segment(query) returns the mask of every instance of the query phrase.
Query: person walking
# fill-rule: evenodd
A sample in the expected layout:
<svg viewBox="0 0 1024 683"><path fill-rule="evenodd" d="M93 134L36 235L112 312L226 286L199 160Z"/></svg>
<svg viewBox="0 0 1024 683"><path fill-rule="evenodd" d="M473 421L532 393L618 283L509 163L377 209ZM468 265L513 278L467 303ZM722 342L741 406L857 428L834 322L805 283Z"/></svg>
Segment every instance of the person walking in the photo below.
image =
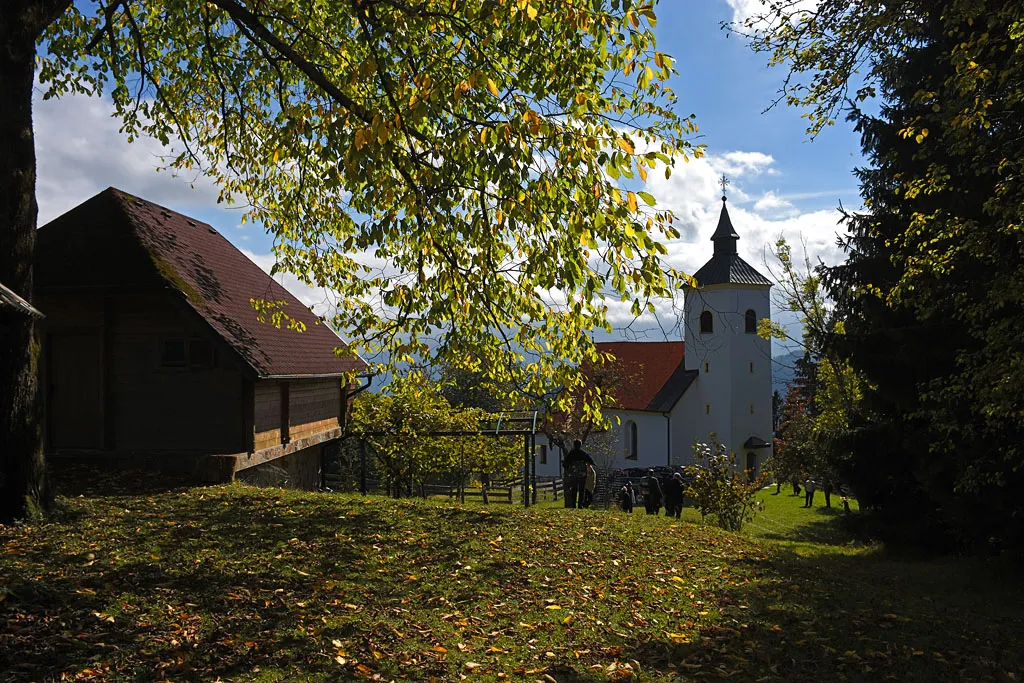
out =
<svg viewBox="0 0 1024 683"><path fill-rule="evenodd" d="M805 498L805 503L803 507L808 508L812 508L815 492L818 486L817 482L809 475L804 482Z"/></svg>
<svg viewBox="0 0 1024 683"><path fill-rule="evenodd" d="M661 485L653 469L649 469L645 480L646 490L644 497L645 509L647 514L652 515L658 515L662 504L663 494Z"/></svg>
<svg viewBox="0 0 1024 683"><path fill-rule="evenodd" d="M619 507L623 512L632 513L633 509L633 497L631 489L626 486L622 486L618 494L618 501Z"/></svg>
<svg viewBox="0 0 1024 683"><path fill-rule="evenodd" d="M596 487L597 475L596 469L592 464L588 464L584 488L585 498L584 507L589 508L593 500Z"/></svg>
<svg viewBox="0 0 1024 683"><path fill-rule="evenodd" d="M565 508L584 508L585 496L585 486L587 475L587 465L594 465L592 457L582 449L582 441L577 439L573 441L573 447L563 458L563 475L565 486Z"/></svg>
<svg viewBox="0 0 1024 683"><path fill-rule="evenodd" d="M681 474L677 472L665 483L664 490L663 488L666 512L666 516L673 517L680 519L684 500L683 479Z"/></svg>

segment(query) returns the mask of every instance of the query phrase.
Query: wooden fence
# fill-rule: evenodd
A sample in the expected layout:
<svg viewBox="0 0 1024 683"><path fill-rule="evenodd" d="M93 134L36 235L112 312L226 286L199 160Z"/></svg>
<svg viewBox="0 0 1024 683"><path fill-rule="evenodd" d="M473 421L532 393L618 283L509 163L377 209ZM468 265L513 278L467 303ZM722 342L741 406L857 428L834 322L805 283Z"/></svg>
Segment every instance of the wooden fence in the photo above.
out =
<svg viewBox="0 0 1024 683"><path fill-rule="evenodd" d="M423 488L428 496L446 496L450 499L462 499L492 503L510 504L521 502L522 498L522 485L517 482L497 482L490 485L486 491L486 499L484 490L476 486L468 487L460 491L458 487L453 485L427 485ZM548 500L557 501L564 493L564 487L560 478L549 481L536 483L536 500Z"/></svg>

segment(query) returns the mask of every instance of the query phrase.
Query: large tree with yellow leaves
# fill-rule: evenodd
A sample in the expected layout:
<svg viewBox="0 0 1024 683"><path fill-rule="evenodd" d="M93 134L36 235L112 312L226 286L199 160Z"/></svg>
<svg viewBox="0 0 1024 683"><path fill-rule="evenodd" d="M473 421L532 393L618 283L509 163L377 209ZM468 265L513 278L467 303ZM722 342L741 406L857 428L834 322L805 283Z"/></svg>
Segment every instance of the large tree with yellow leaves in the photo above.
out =
<svg viewBox="0 0 1024 683"><path fill-rule="evenodd" d="M8 0L0 10L0 281L29 297L36 213L31 108L34 77L49 98L75 92L109 97L129 139L149 135L175 148L169 167L204 171L219 184L223 198L248 202L247 219L260 222L275 235L278 267L340 295L335 326L352 336L353 349L391 364L417 364L437 355L479 363L494 380L537 393L553 381L577 387L579 362L596 357L588 332L608 325L605 297L645 308L651 298L670 294L677 274L664 266L662 241L677 236L668 213L653 211L653 197L629 190L628 180L665 171L687 151L692 121L675 115L676 97L663 83L673 72L673 59L655 50L654 0L91 0ZM3 453L0 519L23 515L27 499L45 500L31 321L5 321L0 326L0 432Z"/></svg>

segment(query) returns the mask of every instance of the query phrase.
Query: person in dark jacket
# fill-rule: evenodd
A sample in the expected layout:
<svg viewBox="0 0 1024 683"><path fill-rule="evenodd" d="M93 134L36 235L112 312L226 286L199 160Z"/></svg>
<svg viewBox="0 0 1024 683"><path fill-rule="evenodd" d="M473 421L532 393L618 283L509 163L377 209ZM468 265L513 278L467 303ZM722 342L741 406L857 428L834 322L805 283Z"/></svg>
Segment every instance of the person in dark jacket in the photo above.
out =
<svg viewBox="0 0 1024 683"><path fill-rule="evenodd" d="M620 489L618 496L618 501L619 507L623 512L632 513L633 509L633 496L632 491L625 486Z"/></svg>
<svg viewBox="0 0 1024 683"><path fill-rule="evenodd" d="M594 465L594 461L591 456L582 449L582 442L577 438L573 443L573 448L563 457L563 476L565 488L565 508L585 508L587 465Z"/></svg>
<svg viewBox="0 0 1024 683"><path fill-rule="evenodd" d="M645 480L645 490L644 499L646 514L658 515L662 504L663 494L660 482L655 474L653 469L650 469Z"/></svg>
<svg viewBox="0 0 1024 683"><path fill-rule="evenodd" d="M683 479L681 474L677 472L665 483L664 489L663 487L666 512L666 516L680 518L684 500L684 496Z"/></svg>

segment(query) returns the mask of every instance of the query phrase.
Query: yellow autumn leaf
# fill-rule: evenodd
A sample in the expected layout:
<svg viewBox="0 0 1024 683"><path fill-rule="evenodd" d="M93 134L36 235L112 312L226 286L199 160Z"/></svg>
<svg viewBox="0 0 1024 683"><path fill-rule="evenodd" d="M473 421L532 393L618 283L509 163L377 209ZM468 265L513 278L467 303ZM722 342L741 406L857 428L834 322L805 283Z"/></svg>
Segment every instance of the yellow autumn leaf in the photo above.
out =
<svg viewBox="0 0 1024 683"><path fill-rule="evenodd" d="M499 97L499 92L496 84L492 79L488 78L487 81L487 88L495 97Z"/></svg>
<svg viewBox="0 0 1024 683"><path fill-rule="evenodd" d="M617 145L624 151L629 154L634 154L634 148L628 139L624 138L617 138L616 141Z"/></svg>
<svg viewBox="0 0 1024 683"><path fill-rule="evenodd" d="M529 3L526 8L526 12L528 16L531 20L537 18L538 14L538 10Z"/></svg>
<svg viewBox="0 0 1024 683"><path fill-rule="evenodd" d="M636 195L630 190L627 194L627 200L629 208L632 212L636 212L638 209L638 204Z"/></svg>
<svg viewBox="0 0 1024 683"><path fill-rule="evenodd" d="M552 604L547 606L546 609L551 610L556 610L561 609L561 606L560 606L556 604Z"/></svg>

